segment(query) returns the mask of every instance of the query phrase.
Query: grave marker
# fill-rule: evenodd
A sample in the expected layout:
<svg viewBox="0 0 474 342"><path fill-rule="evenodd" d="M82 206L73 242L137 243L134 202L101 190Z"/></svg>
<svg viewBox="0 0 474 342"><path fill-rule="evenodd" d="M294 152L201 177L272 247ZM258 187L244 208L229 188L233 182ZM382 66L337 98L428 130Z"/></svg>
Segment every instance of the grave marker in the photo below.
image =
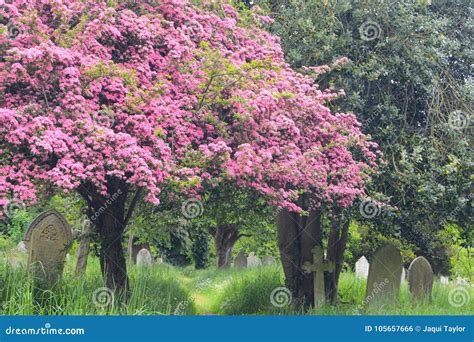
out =
<svg viewBox="0 0 474 342"><path fill-rule="evenodd" d="M140 250L137 255L137 260L136 262L137 266L145 266L147 267L152 265L152 261L153 259L149 250L145 248L144 248Z"/></svg>
<svg viewBox="0 0 474 342"><path fill-rule="evenodd" d="M262 260L262 264L265 265L272 265L276 264L276 261L274 257L272 256L264 256Z"/></svg>
<svg viewBox="0 0 474 342"><path fill-rule="evenodd" d="M234 266L238 268L246 268L247 266L247 258L243 252L244 251L240 251L237 255L237 256L234 261Z"/></svg>
<svg viewBox="0 0 474 342"><path fill-rule="evenodd" d="M422 256L419 256L413 260L409 267L408 271L409 277L408 275L409 289L411 294L414 299L431 301L431 297L433 282L433 272L430 264L427 259Z"/></svg>
<svg viewBox="0 0 474 342"><path fill-rule="evenodd" d="M407 280L407 272L405 268L406 267L402 267L401 280L402 283L404 281Z"/></svg>
<svg viewBox="0 0 474 342"><path fill-rule="evenodd" d="M399 297L401 275L403 262L400 253L397 248L390 244L385 244L376 251L370 265L367 283L366 298L366 304L373 305L377 305L383 302L393 302L398 301Z"/></svg>
<svg viewBox="0 0 474 342"><path fill-rule="evenodd" d="M251 252L247 258L247 267L251 268L252 267L256 267L261 265L261 260L253 253L255 252Z"/></svg>
<svg viewBox="0 0 474 342"><path fill-rule="evenodd" d="M440 283L443 285L448 285L449 283L449 278L446 276L440 276Z"/></svg>
<svg viewBox="0 0 474 342"><path fill-rule="evenodd" d="M28 252L28 268L37 280L42 284L50 286L57 282L61 277L67 252L72 242L72 232L70 227L64 217L55 210L48 210L37 217L30 225L24 237Z"/></svg>
<svg viewBox="0 0 474 342"><path fill-rule="evenodd" d="M87 261L90 250L91 236L92 231L91 228L91 222L87 219L84 224L84 229L80 238L80 243L78 249L76 253L77 257L75 272L76 276L80 276L84 274L86 270L87 265Z"/></svg>
<svg viewBox="0 0 474 342"><path fill-rule="evenodd" d="M355 265L355 274L357 278L367 279L369 271L369 263L365 256L361 256L363 257L359 258Z"/></svg>
<svg viewBox="0 0 474 342"><path fill-rule="evenodd" d="M315 245L312 250L313 256L313 263L305 262L303 265L303 270L307 273L313 273L314 295L314 300L315 308L317 308L324 304L325 298L324 271L331 272L334 268L334 263L325 263L323 250L321 246Z"/></svg>

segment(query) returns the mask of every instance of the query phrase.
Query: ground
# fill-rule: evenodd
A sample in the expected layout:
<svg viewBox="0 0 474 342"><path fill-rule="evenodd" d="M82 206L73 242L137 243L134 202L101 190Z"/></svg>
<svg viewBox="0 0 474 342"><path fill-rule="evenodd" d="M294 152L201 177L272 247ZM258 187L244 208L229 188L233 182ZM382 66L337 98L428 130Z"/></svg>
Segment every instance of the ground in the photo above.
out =
<svg viewBox="0 0 474 342"><path fill-rule="evenodd" d="M237 269L217 270L213 268L205 270L195 270L191 267L177 268L167 264L156 264L150 267L140 267L132 266L130 270L131 296L126 303L117 298L112 299L111 293L104 289L97 258L90 257L86 274L81 277L74 277L75 261L72 257L67 261L62 282L51 291L35 291L32 282L27 279L25 268L25 255L17 252L0 252L0 315L117 315L221 315L302 314L302 312L285 305L278 307L272 304L271 295L276 288L284 286L282 270L279 266L267 266L250 269ZM433 299L431 303L415 303L410 298L406 281L402 285L399 304L374 308L364 307L365 281L358 279L350 272L344 272L341 277L339 304L333 307L323 307L308 314L327 315L470 315L474 310L474 288L465 286L443 285L436 279L433 288ZM276 301L277 305L286 303L289 298L281 297Z"/></svg>

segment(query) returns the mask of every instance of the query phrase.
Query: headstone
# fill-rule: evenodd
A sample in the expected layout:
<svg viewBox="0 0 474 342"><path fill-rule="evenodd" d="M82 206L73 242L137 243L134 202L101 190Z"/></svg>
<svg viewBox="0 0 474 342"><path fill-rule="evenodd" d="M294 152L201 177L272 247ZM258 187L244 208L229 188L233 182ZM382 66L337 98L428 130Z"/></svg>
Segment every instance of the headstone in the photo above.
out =
<svg viewBox="0 0 474 342"><path fill-rule="evenodd" d="M276 261L274 257L272 256L264 256L262 259L262 264L265 265L272 265L276 264Z"/></svg>
<svg viewBox="0 0 474 342"><path fill-rule="evenodd" d="M419 256L412 261L409 267L408 271L409 275L408 279L409 285L409 289L411 294L414 299L424 300L429 299L427 300L431 301L431 296L433 284L433 272L430 264L427 259L422 256Z"/></svg>
<svg viewBox="0 0 474 342"><path fill-rule="evenodd" d="M162 257L158 257L157 259L156 257L156 263L159 264L163 263L163 258Z"/></svg>
<svg viewBox="0 0 474 342"><path fill-rule="evenodd" d="M144 248L140 250L137 255L137 260L136 262L137 266L151 266L152 264L152 257L150 251L147 249Z"/></svg>
<svg viewBox="0 0 474 342"><path fill-rule="evenodd" d="M87 265L87 261L90 250L91 236L92 231L91 228L91 222L88 220L86 220L82 234L80 237L80 243L77 252L77 258L75 272L76 276L80 276L84 274L86 270Z"/></svg>
<svg viewBox="0 0 474 342"><path fill-rule="evenodd" d="M449 283L449 278L446 276L440 276L440 283L443 285L448 285Z"/></svg>
<svg viewBox="0 0 474 342"><path fill-rule="evenodd" d="M402 267L401 280L401 282L405 281L407 278L407 272L405 268L406 267Z"/></svg>
<svg viewBox="0 0 474 342"><path fill-rule="evenodd" d="M27 252L27 247L24 241L20 241L17 246L17 250L20 252L25 253Z"/></svg>
<svg viewBox="0 0 474 342"><path fill-rule="evenodd" d="M360 257L358 260L355 264L355 274L357 278L360 278L367 279L369 271L369 263L365 256Z"/></svg>
<svg viewBox="0 0 474 342"><path fill-rule="evenodd" d="M334 263L325 263L323 250L321 246L316 245L312 250L313 256L313 263L305 262L303 265L303 270L307 273L313 272L314 296L314 300L315 308L317 308L324 304L325 300L324 272L327 271L331 272L334 268Z"/></svg>
<svg viewBox="0 0 474 342"><path fill-rule="evenodd" d="M237 255L237 256L234 261L234 266L238 268L246 268L247 266L247 257L246 257L244 252L242 251L240 251Z"/></svg>
<svg viewBox="0 0 474 342"><path fill-rule="evenodd" d="M455 285L458 286L464 286L468 285L468 279L459 277L457 277L454 282Z"/></svg>
<svg viewBox="0 0 474 342"><path fill-rule="evenodd" d="M256 267L261 265L261 260L253 253L255 252L251 252L247 258L247 267L252 268L252 267Z"/></svg>
<svg viewBox="0 0 474 342"><path fill-rule="evenodd" d="M400 289L400 282L402 270L402 258L397 248L390 244L386 244L376 250L376 251L370 264L368 277L365 303L368 305L378 305L384 302L389 302L387 303L398 301Z"/></svg>
<svg viewBox="0 0 474 342"><path fill-rule="evenodd" d="M147 243L137 243L139 239L137 238L132 235L129 237L128 246L128 250L129 260L130 264L135 263L137 259L137 255L140 250L145 248L149 250L150 248L149 244Z"/></svg>
<svg viewBox="0 0 474 342"><path fill-rule="evenodd" d="M72 231L66 220L55 210L48 210L37 217L30 225L25 235L24 239L29 252L28 257L28 267L39 283L50 286L59 280L62 274L63 269L67 252L72 242Z"/></svg>

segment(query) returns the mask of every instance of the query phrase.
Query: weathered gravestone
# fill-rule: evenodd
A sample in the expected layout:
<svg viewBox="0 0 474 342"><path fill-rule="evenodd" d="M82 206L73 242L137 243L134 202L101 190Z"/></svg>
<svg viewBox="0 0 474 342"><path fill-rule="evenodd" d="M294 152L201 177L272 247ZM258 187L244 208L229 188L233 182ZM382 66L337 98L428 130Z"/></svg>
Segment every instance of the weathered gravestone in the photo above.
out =
<svg viewBox="0 0 474 342"><path fill-rule="evenodd" d="M129 260L130 264L135 263L137 259L137 255L140 250L143 249L150 249L150 247L148 243L138 243L139 239L139 238L132 235L129 237L128 244L128 250Z"/></svg>
<svg viewBox="0 0 474 342"><path fill-rule="evenodd" d="M399 297L401 273L402 273L402 258L397 248L390 244L385 244L376 251L370 264L367 284L366 297L365 302L369 305L380 305L383 301L388 303L398 301Z"/></svg>
<svg viewBox="0 0 474 342"><path fill-rule="evenodd" d="M152 265L152 261L153 259L151 254L149 250L144 248L138 252L136 262L137 266L150 266Z"/></svg>
<svg viewBox="0 0 474 342"><path fill-rule="evenodd" d="M17 250L22 253L26 253L27 251L27 247L24 241L20 241L17 246Z"/></svg>
<svg viewBox="0 0 474 342"><path fill-rule="evenodd" d="M440 283L443 285L448 285L449 283L449 278L446 276L440 276Z"/></svg>
<svg viewBox="0 0 474 342"><path fill-rule="evenodd" d="M272 265L276 264L276 261L274 257L272 256L264 256L262 259L262 264L265 265Z"/></svg>
<svg viewBox="0 0 474 342"><path fill-rule="evenodd" d="M78 277L85 273L87 265L87 261L90 250L91 236L92 231L91 228L91 222L87 219L84 224L84 228L82 233L80 237L80 243L78 249L76 253L77 257L75 273Z"/></svg>
<svg viewBox="0 0 474 342"><path fill-rule="evenodd" d="M251 268L252 267L256 267L261 265L261 260L253 253L255 252L251 252L247 258L247 267Z"/></svg>
<svg viewBox="0 0 474 342"><path fill-rule="evenodd" d="M247 266L247 257L246 257L244 252L242 251L240 251L237 255L234 261L234 266L238 268L246 268Z"/></svg>
<svg viewBox="0 0 474 342"><path fill-rule="evenodd" d="M431 302L431 297L433 282L433 272L430 263L423 256L419 256L412 261L409 267L408 272L408 277L409 289L411 294L414 299L423 300L427 299Z"/></svg>
<svg viewBox="0 0 474 342"><path fill-rule="evenodd" d="M313 256L313 263L305 262L303 265L303 270L307 273L313 272L314 296L314 301L315 309L323 305L325 301L324 271L332 272L334 268L334 263L325 263L323 250L321 246L316 245L312 250Z"/></svg>
<svg viewBox="0 0 474 342"><path fill-rule="evenodd" d="M365 256L360 257L358 260L355 264L355 274L357 278L360 278L367 279L369 271L369 263Z"/></svg>
<svg viewBox="0 0 474 342"><path fill-rule="evenodd" d="M24 238L28 251L28 268L35 277L38 282L43 285L51 286L61 278L67 252L72 242L72 231L66 220L55 210L48 210L37 217L30 225L26 233Z"/></svg>
<svg viewBox="0 0 474 342"><path fill-rule="evenodd" d="M468 279L466 278L458 277L454 280L454 284L457 286L464 286L468 285Z"/></svg>

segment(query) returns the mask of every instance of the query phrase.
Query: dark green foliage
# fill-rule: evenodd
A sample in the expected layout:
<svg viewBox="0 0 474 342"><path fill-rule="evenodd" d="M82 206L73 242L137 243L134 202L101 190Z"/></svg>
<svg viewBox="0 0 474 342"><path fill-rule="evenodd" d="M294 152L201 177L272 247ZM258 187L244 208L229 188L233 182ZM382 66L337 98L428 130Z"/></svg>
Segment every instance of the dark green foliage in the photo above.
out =
<svg viewBox="0 0 474 342"><path fill-rule="evenodd" d="M183 267L191 264L190 252L191 246L191 242L188 230L176 228L178 229L171 229L169 232L170 236L169 245L165 246L158 247L158 250L162 251L165 261L173 265Z"/></svg>
<svg viewBox="0 0 474 342"><path fill-rule="evenodd" d="M194 238L192 248L192 254L196 269L203 269L208 267L210 263L210 251L209 240L210 236L208 232L201 229L194 233Z"/></svg>
<svg viewBox="0 0 474 342"><path fill-rule="evenodd" d="M472 192L470 176L473 170L472 155L472 128L469 120L472 116L472 16L473 10L470 1L406 1L338 1L272 0L258 3L267 7L276 22L269 28L281 38L288 62L296 68L326 64L330 65L339 57L346 56L351 60L347 65L335 67L331 72L318 77L322 88L331 87L344 89L347 95L334 102L334 110L353 111L363 125L364 132L371 134L383 152L386 163L374 180L371 192L374 196L384 200L389 206L379 207L374 217L354 216L360 211L358 206L353 209L351 217L381 233L414 245L413 251L428 258L437 272L445 272L448 267L448 251L444 250L451 243L440 232L450 223L455 223L464 238L464 248L472 245ZM363 39L364 29L368 22L373 24L375 38ZM462 122L456 121L456 113L462 113Z"/></svg>

